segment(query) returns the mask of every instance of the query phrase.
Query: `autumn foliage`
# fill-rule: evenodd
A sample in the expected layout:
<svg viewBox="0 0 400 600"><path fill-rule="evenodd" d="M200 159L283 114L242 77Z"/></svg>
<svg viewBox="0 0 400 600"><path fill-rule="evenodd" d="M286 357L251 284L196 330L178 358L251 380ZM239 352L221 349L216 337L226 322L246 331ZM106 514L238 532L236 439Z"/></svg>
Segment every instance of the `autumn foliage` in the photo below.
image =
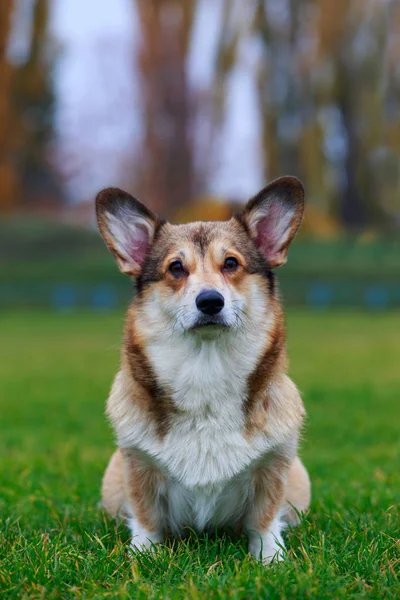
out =
<svg viewBox="0 0 400 600"><path fill-rule="evenodd" d="M213 196L215 162L228 99L229 82L246 48L255 47L257 58L250 66L257 96L264 181L286 173L298 175L306 186L310 210L306 230L332 237L344 229L377 230L398 226L400 218L400 73L400 4L393 0L336 0L254 0L244 3L219 0L213 4L220 23L216 38L213 77L207 90L194 89L188 69L188 60L200 4L197 0L132 0L139 23L140 41L135 58L141 91L143 138L132 156L120 158L135 175L135 188L154 210L171 217L197 215L202 199L208 198L205 213L216 216L225 210ZM14 6L13 0L3 0L0 5L0 209L4 211L28 204L32 207L43 197L55 202L60 198L57 165L49 166L48 145L52 139L51 122L52 111L51 62L42 60L47 43L46 30L48 15L47 0L35 0L32 15L32 32L29 56L23 65L10 64L7 51ZM210 43L205 32L204 44Z"/></svg>

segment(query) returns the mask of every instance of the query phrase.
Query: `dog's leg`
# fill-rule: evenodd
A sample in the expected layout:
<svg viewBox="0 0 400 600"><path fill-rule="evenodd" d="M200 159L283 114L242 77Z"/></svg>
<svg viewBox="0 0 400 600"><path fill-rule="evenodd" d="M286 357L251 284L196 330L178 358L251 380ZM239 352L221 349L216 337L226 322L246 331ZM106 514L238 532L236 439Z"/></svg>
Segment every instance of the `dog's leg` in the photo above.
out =
<svg viewBox="0 0 400 600"><path fill-rule="evenodd" d="M121 451L119 449L115 451L110 460L103 477L101 494L102 496L102 505L113 518L120 516L124 505L124 496L125 492L124 487L124 483L122 457Z"/></svg>
<svg viewBox="0 0 400 600"><path fill-rule="evenodd" d="M309 506L311 498L311 487L308 473L300 459L296 457L289 468L287 482L285 488L285 502L282 517L285 522L293 526L298 525L300 521L299 513L305 512Z"/></svg>
<svg viewBox="0 0 400 600"><path fill-rule="evenodd" d="M281 533L282 529L281 510L284 499L285 483L290 462L287 458L275 456L271 459L266 466L259 468L254 475L254 497L245 520L245 527L247 531L249 544L249 551L256 559L261 559L264 564L270 563L273 559L281 561L284 557L284 543Z"/></svg>
<svg viewBox="0 0 400 600"><path fill-rule="evenodd" d="M154 544L161 542L164 538L162 523L162 499L163 479L159 472L153 467L148 465L131 450L124 449L122 451L125 485L125 508L128 514L127 524L132 534L131 546L135 550L150 548Z"/></svg>

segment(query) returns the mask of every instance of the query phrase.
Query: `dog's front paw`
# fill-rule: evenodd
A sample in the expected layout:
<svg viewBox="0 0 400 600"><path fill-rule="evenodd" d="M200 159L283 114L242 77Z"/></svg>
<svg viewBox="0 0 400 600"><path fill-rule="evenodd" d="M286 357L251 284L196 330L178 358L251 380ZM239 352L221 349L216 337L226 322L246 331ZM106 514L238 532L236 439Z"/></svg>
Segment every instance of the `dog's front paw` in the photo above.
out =
<svg viewBox="0 0 400 600"><path fill-rule="evenodd" d="M156 536L149 534L149 537L137 536L133 536L131 540L131 545L130 543L131 549L135 552L139 552L151 549L155 546L154 545L159 543L162 541L161 536Z"/></svg>
<svg viewBox="0 0 400 600"><path fill-rule="evenodd" d="M260 560L265 565L269 565L272 561L275 562L282 561L285 557L284 543L280 533L278 536L269 532L265 534L257 534L255 533L249 536L249 544L248 548L250 553L258 560Z"/></svg>
<svg viewBox="0 0 400 600"><path fill-rule="evenodd" d="M131 548L134 552L138 552L146 550L152 549L154 545L159 543L163 541L163 534L159 531L149 531L142 527L134 518L127 519L127 524L130 529L132 534L131 543Z"/></svg>

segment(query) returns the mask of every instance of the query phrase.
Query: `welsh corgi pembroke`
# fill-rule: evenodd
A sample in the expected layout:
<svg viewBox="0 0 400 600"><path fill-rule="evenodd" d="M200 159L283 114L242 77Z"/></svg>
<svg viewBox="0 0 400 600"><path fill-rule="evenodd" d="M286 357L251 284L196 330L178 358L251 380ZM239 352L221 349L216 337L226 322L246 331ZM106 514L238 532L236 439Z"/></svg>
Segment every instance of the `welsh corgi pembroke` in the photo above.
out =
<svg viewBox="0 0 400 600"><path fill-rule="evenodd" d="M284 319L273 269L285 264L289 246L301 223L304 206L304 192L301 184L295 177L283 177L273 181L249 202L241 213L224 222L199 222L177 225L163 221L129 194L117 188L104 189L95 199L99 229L122 272L136 280L136 294L127 312L120 369L115 378L107 403L107 414L115 431L118 448L113 455L105 472L102 487L102 503L112 516L123 515L132 535L132 548L141 550L163 541L165 534L182 535L186 526L202 533L224 526L247 535L249 552L265 564L284 557L282 530L286 524L295 525L310 503L309 475L296 453L305 412L298 390L287 374Z"/></svg>

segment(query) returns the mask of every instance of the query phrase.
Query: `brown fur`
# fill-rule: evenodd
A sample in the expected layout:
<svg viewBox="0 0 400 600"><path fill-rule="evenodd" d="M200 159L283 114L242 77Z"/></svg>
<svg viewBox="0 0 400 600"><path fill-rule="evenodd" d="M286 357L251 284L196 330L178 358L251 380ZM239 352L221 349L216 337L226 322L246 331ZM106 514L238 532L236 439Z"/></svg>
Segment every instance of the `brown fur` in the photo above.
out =
<svg viewBox="0 0 400 600"><path fill-rule="evenodd" d="M138 285L140 292L147 286L160 281L164 279L166 259L174 254L182 247L189 248L191 256L195 257L197 251L203 258L209 246L217 240L223 241L226 245L226 251L232 250L233 256L237 253L242 256L248 274L257 274L267 278L267 265L257 251L243 227L237 219L233 218L229 221L223 222L192 223L184 225L174 225L167 223L160 227L138 281ZM173 278L167 275L165 279L167 285L173 285Z"/></svg>
<svg viewBox="0 0 400 600"><path fill-rule="evenodd" d="M103 477L101 493L103 506L110 515L115 518L119 515L124 503L125 487L124 477L123 473L122 454L120 450L115 451L110 460Z"/></svg>
<svg viewBox="0 0 400 600"><path fill-rule="evenodd" d="M279 508L283 501L285 492L285 476L289 468L290 464L287 459L280 457L275 457L269 465L259 468L255 473L254 478L255 498L254 500L255 504L254 511L255 515L254 522L250 524L258 531L267 531Z"/></svg>
<svg viewBox="0 0 400 600"><path fill-rule="evenodd" d="M136 518L142 526L149 531L153 531L158 525L153 508L157 493L161 480L159 473L153 468L145 464L131 451L126 449L122 449L122 465L124 472L126 500L134 510Z"/></svg>
<svg viewBox="0 0 400 600"><path fill-rule="evenodd" d="M289 468L285 489L286 510L282 518L292 526L300 524L301 513L304 513L309 507L311 499L311 486L309 476L307 471L300 459L297 456Z"/></svg>
<svg viewBox="0 0 400 600"><path fill-rule="evenodd" d="M286 363L285 332L284 321L282 311L278 302L274 302L275 323L274 328L269 337L268 344L265 351L255 369L248 378L248 391L246 400L244 406L244 410L246 417L246 426L247 432L251 435L252 431L256 429L254 415L257 409L257 404L261 404L265 411L268 412L269 402L268 387L276 373L285 371Z"/></svg>
<svg viewBox="0 0 400 600"><path fill-rule="evenodd" d="M150 364L145 352L145 348L138 338L134 324L134 318L130 319L128 315L125 328L125 334L124 353L127 364L128 363L132 378L141 389L139 394L135 395L135 399L138 399L141 403L143 408L149 412L156 425L158 433L161 437L167 433L168 429L168 424L173 413L178 411L173 405L166 390L165 390L158 384L156 376Z"/></svg>

